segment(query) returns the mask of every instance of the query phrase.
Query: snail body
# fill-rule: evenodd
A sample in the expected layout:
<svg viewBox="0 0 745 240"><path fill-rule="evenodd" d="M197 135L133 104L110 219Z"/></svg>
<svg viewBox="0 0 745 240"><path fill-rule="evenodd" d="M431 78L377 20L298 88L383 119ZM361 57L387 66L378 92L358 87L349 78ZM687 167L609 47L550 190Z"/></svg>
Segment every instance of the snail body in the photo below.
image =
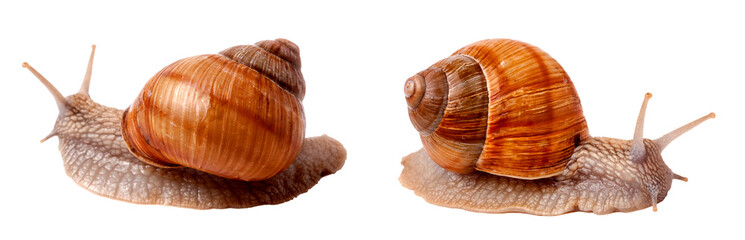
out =
<svg viewBox="0 0 745 240"><path fill-rule="evenodd" d="M653 206L664 199L673 179L686 180L673 172L665 165L660 154L666 145L678 136L715 115L709 114L656 140L644 139L642 135L646 106L651 94L646 95L637 123L633 140L623 140L590 136L577 93L568 75L554 59L538 48L522 42L506 39L489 39L470 44L407 80L404 89L411 121L420 134L424 148L403 158L404 168L399 179L403 185L434 204L482 212L521 212L540 215L556 215L574 211L587 211L603 214L619 211L626 212Z"/></svg>
<svg viewBox="0 0 745 240"><path fill-rule="evenodd" d="M79 93L64 97L34 69L24 63L48 88L56 100L60 111L54 130L43 141L53 136L58 136L66 172L76 183L97 194L124 201L147 204L160 204L194 208L238 208L285 202L305 192L324 176L339 171L347 155L339 142L327 136L308 138L304 137L305 119L301 101L305 93L297 46L285 38L229 48L219 54L200 55L180 60L166 67L150 79L132 105L124 111L100 105L91 100L88 92L93 56L92 51L86 77Z"/></svg>

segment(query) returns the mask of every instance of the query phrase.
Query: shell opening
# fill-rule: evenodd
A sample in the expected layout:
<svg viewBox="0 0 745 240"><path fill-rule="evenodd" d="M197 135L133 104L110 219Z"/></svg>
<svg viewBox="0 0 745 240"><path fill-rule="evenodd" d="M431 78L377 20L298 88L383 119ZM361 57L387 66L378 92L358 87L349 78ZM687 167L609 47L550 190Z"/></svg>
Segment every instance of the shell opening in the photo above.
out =
<svg viewBox="0 0 745 240"><path fill-rule="evenodd" d="M137 112L131 114L132 106L130 106L123 111L121 125L122 131L121 133L125 143L130 152L131 153L143 162L156 167L167 168L180 167L179 164L163 161L167 159L161 152L156 150L153 146L150 145L150 139L140 131L144 129L150 129L149 127L145 128L141 127L142 122L139 121L143 120L137 116ZM134 109L138 109L140 107L136 105Z"/></svg>

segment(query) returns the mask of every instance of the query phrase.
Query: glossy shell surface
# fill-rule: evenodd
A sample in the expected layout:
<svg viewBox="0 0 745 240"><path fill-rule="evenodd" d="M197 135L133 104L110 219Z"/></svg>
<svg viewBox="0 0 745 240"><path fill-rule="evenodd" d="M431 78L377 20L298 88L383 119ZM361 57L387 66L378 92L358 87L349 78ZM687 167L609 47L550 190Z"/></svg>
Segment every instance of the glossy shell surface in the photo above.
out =
<svg viewBox="0 0 745 240"><path fill-rule="evenodd" d="M505 39L491 39L469 44L406 81L405 88L410 117L414 126L420 133L424 147L430 157L439 165L454 172L467 173L477 170L497 175L526 179L544 178L559 174L565 167L575 147L584 139L590 138L578 95L567 73L551 56L534 46L522 42Z"/></svg>
<svg viewBox="0 0 745 240"><path fill-rule="evenodd" d="M266 48L251 46L237 46L217 54L201 55L180 60L164 68L149 81L133 103L125 112L123 119L123 135L131 152L144 162L163 167L187 167L228 178L250 181L267 179L286 169L297 156L303 143L305 122L303 110L300 100L304 94L304 84L299 69L299 57L285 61L281 53L266 52ZM288 45L279 41L276 51L293 52L280 45ZM247 49L259 53L244 53L241 49ZM272 71L294 71L290 73ZM280 80L270 79L277 76Z"/></svg>

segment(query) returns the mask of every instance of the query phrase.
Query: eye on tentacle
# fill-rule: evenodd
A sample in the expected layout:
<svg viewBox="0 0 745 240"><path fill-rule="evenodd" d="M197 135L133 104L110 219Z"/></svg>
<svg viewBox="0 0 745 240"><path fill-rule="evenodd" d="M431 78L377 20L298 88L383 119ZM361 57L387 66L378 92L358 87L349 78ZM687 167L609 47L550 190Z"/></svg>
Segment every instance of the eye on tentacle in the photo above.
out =
<svg viewBox="0 0 745 240"><path fill-rule="evenodd" d="M23 62L21 66L27 69L40 80L40 81L48 90L53 97L58 107L60 115L64 114L64 112L72 106L67 99L62 95L56 87L34 68L29 64L27 62ZM89 60L84 79L80 89L78 93L88 96L88 94L92 72L92 67L95 51L96 45L91 45L92 49ZM58 134L55 128L52 132L39 141L42 143Z"/></svg>

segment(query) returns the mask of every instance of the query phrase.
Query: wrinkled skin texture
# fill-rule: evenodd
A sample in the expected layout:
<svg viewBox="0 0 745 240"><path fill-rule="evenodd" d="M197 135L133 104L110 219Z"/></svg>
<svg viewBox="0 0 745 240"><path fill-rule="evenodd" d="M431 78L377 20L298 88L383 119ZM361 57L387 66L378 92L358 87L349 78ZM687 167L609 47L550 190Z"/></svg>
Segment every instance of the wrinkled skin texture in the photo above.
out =
<svg viewBox="0 0 745 240"><path fill-rule="evenodd" d="M671 185L673 173L663 162L657 145L651 140L645 139L644 143L647 151L647 160L638 163L629 160L631 141L606 138L592 138L581 143L575 150L566 168L560 175L548 179L525 180L480 173L461 174L448 171L440 167L431 160L425 151L421 150L404 157L402 162L404 168L399 179L402 184L430 203L443 206L487 213L518 212L539 215L557 215L576 211L593 212L597 214L606 214L614 212L628 212L646 208L664 200Z"/></svg>
<svg viewBox="0 0 745 240"><path fill-rule="evenodd" d="M142 204L158 204L200 209L217 208L242 208L268 204L276 204L288 201L305 192L313 186L324 176L334 173L342 167L346 158L346 151L339 142L327 136L306 138L300 153L295 162L287 169L278 175L263 181L249 182L227 179L188 168L159 168L141 162L128 151L121 135L121 122L122 110L103 106L94 102L85 94L77 94L67 97L68 105L67 111L61 114L56 123L53 132L59 139L59 148L61 152L66 173L79 185L97 194L119 200Z"/></svg>

